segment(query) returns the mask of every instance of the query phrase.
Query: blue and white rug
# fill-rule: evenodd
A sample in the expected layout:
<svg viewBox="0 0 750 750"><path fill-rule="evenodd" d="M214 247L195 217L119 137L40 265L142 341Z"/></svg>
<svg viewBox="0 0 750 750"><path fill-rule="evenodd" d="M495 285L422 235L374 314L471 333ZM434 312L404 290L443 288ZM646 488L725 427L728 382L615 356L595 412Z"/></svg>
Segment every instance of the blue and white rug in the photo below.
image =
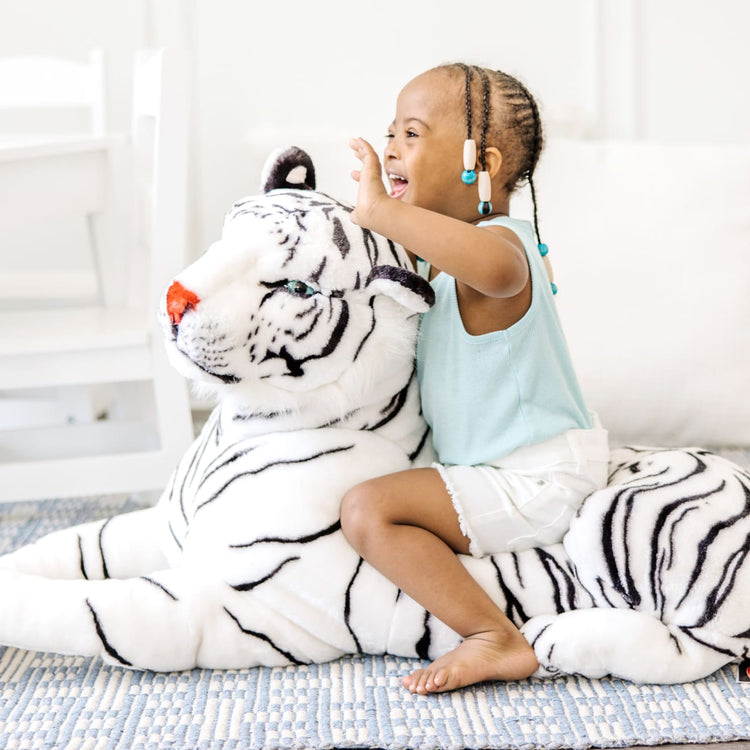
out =
<svg viewBox="0 0 750 750"><path fill-rule="evenodd" d="M353 657L322 665L223 671L199 670L166 674L135 672L108 666L97 660L33 653L0 647L0 749L67 748L141 750L215 750L246 749L393 748L457 750L479 748L578 748L730 741L750 738L750 683L736 682L736 664L698 682L680 685L635 685L618 680L590 680L573 677L480 685L449 694L416 697L401 687L400 678L419 662L395 657ZM97 500L63 500L0 506L0 552L10 550L56 528L137 508L134 500L110 497Z"/></svg>

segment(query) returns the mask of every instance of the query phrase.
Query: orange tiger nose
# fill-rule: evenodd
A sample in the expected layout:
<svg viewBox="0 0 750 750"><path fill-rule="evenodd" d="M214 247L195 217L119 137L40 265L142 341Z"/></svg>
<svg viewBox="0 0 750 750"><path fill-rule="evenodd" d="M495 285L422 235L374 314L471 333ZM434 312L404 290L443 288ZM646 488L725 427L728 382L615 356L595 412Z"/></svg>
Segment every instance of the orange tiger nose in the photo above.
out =
<svg viewBox="0 0 750 750"><path fill-rule="evenodd" d="M200 301L198 296L193 292L183 287L179 282L174 281L167 291L166 307L167 313L173 325L179 325L186 311L193 308L196 308Z"/></svg>

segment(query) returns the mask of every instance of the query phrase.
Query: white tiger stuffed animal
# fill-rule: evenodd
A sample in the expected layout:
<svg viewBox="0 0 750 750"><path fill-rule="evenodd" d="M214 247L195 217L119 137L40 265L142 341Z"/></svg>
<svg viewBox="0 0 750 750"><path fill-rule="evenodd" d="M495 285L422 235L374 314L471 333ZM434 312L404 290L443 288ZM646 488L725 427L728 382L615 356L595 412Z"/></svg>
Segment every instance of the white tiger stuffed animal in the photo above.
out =
<svg viewBox="0 0 750 750"><path fill-rule="evenodd" d="M294 149L280 154L265 177L266 194L239 201L228 213L221 240L174 281L164 299L162 318L169 353L177 369L220 396L220 404L180 463L156 507L58 532L0 559L0 643L39 650L97 656L121 666L159 670L317 662L360 651L435 658L458 644L458 637L357 557L339 532L339 500L351 485L372 476L430 462L428 434L419 414L413 350L418 314L431 303L431 287L411 272L403 249L349 222L349 208L314 190L313 167L307 155ZM626 449L613 455L611 486L589 497L561 545L462 561L534 645L540 664L539 677L574 671L592 677L613 674L634 680L672 682L698 678L748 653L750 645L750 568L750 476L726 460L699 450Z"/></svg>

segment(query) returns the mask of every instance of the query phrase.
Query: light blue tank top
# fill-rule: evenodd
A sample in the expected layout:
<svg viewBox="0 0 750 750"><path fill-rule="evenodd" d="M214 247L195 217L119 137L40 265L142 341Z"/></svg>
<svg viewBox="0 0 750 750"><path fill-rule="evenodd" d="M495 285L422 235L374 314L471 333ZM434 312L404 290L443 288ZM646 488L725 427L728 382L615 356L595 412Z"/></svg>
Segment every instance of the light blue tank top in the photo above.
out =
<svg viewBox="0 0 750 750"><path fill-rule="evenodd" d="M549 279L530 222L498 216L479 225L493 224L507 227L521 239L529 262L532 287L532 303L524 316L508 329L475 336L466 332L459 312L454 278L440 272L431 282L436 294L436 304L422 317L417 352L419 381L423 413L432 430L432 438L441 463L463 465L490 463L523 446L544 442L570 429L593 427L573 368L553 297ZM420 272L430 274L428 265L420 261Z"/></svg>

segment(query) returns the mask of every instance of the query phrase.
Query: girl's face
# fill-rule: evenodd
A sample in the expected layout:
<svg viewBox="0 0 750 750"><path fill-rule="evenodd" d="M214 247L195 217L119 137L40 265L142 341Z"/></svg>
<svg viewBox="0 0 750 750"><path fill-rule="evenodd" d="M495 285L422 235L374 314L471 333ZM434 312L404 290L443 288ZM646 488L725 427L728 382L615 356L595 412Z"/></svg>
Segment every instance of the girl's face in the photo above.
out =
<svg viewBox="0 0 750 750"><path fill-rule="evenodd" d="M384 169L391 187L391 195L408 203L464 220L473 220L476 216L477 192L461 182L463 143L466 135L465 114L462 110L462 87L458 81L443 70L433 70L419 76L407 84L398 95L395 118L388 130L388 141L384 153Z"/></svg>

